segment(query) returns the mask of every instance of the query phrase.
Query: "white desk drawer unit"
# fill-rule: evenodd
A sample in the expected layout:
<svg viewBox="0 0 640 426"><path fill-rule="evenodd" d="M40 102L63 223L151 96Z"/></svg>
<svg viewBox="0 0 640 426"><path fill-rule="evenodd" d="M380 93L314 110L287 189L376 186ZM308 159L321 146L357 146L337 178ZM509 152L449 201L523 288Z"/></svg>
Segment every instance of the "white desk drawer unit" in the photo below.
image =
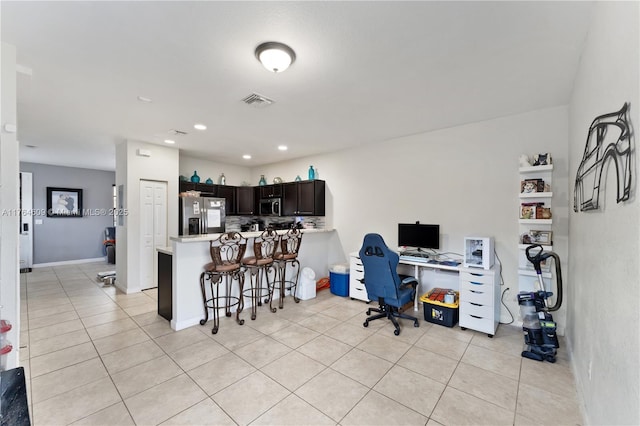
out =
<svg viewBox="0 0 640 426"><path fill-rule="evenodd" d="M495 267L488 270L473 268L460 268L460 291L459 324L463 330L467 328L486 333L492 338L498 326L500 315L500 301L499 276L496 272Z"/></svg>
<svg viewBox="0 0 640 426"><path fill-rule="evenodd" d="M350 265L349 288L349 296L353 299L358 299L369 303L368 295L363 281L364 277L364 268L358 253L350 253Z"/></svg>

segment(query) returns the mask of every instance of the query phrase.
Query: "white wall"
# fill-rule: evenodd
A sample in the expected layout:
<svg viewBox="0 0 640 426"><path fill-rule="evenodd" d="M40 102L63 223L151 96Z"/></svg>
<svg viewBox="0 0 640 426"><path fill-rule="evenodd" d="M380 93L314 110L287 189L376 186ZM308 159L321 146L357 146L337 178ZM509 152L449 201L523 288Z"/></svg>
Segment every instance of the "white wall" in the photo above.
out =
<svg viewBox="0 0 640 426"><path fill-rule="evenodd" d="M462 253L464 236L493 236L496 240L496 250L504 265L503 275L508 291L504 297L514 318L519 316L515 295L518 291L518 218L520 182L518 158L521 154L551 153L554 161L553 186L554 249L565 263L567 259L568 201L567 154L568 150L567 107L558 107L391 140L383 143L252 169L252 180L256 181L260 174L265 174L268 180L280 175L287 182L298 174L305 179L309 165L313 165L327 185L327 226L336 228L346 258L350 252L359 250L364 235L369 232L379 232L391 247L397 244L397 222L440 223L441 237L441 250ZM554 317L562 330L566 323L564 306ZM501 320L507 322L511 319L503 306Z"/></svg>
<svg viewBox="0 0 640 426"><path fill-rule="evenodd" d="M167 213L168 237L177 236L178 232L178 192L179 150L138 141L126 141L116 146L116 186L124 185L124 202L123 207L128 210L128 215L124 219L123 227L118 224L116 231L117 248L116 253L116 271L117 277L116 284L123 292L130 293L140 291L139 275L140 231L139 188L140 180L151 180L167 182ZM139 149L151 151L151 156L147 157L136 155Z"/></svg>
<svg viewBox="0 0 640 426"><path fill-rule="evenodd" d="M572 350L579 391L584 401L587 424L640 424L639 404L640 396L639 338L638 326L640 319L639 223L640 209L637 199L638 156L637 151L639 140L636 133L632 177L632 196L630 201L617 205L615 197L615 177L613 167L609 168L604 203L598 211L570 214L570 232L569 291L567 295L569 327L568 335ZM639 2L598 2L594 11L589 33L575 82L570 107L570 177L574 178L585 147L588 127L596 116L617 110L626 102L630 102L630 120L636 132L640 128L639 63Z"/></svg>
<svg viewBox="0 0 640 426"><path fill-rule="evenodd" d="M9 320L13 326L12 330L6 334L6 338L13 343L13 349L7 356L7 369L13 368L18 365L19 355L20 318L19 237L18 233L20 217L18 212L19 206L19 151L16 133L7 132L4 127L7 124L17 125L16 98L16 50L14 46L2 43L1 48L1 66L0 93L2 94L0 108L0 125L2 129L0 135L0 206L8 213L0 215L0 306L0 318Z"/></svg>
<svg viewBox="0 0 640 426"><path fill-rule="evenodd" d="M215 184L219 183L219 178L222 172L225 176L227 185L239 186L245 181L249 183L253 186L258 185L258 180L252 180L251 177L250 167L245 167L221 163L180 155L179 164L180 175L185 176L190 179L194 172L197 171L198 177L199 175L203 184L207 178L211 178Z"/></svg>

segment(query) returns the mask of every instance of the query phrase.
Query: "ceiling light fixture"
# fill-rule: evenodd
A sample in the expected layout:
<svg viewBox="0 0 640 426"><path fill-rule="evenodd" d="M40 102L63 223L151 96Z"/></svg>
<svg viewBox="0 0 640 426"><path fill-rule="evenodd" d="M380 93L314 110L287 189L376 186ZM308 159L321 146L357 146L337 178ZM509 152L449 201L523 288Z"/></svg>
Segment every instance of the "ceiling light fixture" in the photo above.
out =
<svg viewBox="0 0 640 426"><path fill-rule="evenodd" d="M198 130L206 130L207 128L207 126L203 124L198 123L194 125L194 128Z"/></svg>
<svg viewBox="0 0 640 426"><path fill-rule="evenodd" d="M168 144L175 144L175 141L174 140L166 139L163 141Z"/></svg>
<svg viewBox="0 0 640 426"><path fill-rule="evenodd" d="M153 102L152 101L152 99L142 96L138 96L137 99L142 102L149 103Z"/></svg>
<svg viewBox="0 0 640 426"><path fill-rule="evenodd" d="M286 151L288 148L287 146L283 145L279 145L278 148L278 150L282 151Z"/></svg>
<svg viewBox="0 0 640 426"><path fill-rule="evenodd" d="M242 158L248 160L252 158L251 155L246 154L242 156Z"/></svg>
<svg viewBox="0 0 640 426"><path fill-rule="evenodd" d="M284 71L295 61L296 57L295 52L288 46L282 43L276 42L266 42L261 44L256 48L255 53L256 58L258 59L267 70L277 73Z"/></svg>

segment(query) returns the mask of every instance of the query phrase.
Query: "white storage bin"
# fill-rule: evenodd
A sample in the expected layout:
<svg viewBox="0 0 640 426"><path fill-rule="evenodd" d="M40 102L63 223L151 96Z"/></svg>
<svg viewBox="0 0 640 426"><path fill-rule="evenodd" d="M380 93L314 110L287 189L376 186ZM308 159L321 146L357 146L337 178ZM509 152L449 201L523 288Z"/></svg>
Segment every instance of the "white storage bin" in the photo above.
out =
<svg viewBox="0 0 640 426"><path fill-rule="evenodd" d="M298 285L298 298L302 300L308 300L316 297L316 286L315 273L310 267L306 267L302 269L301 274L300 281Z"/></svg>

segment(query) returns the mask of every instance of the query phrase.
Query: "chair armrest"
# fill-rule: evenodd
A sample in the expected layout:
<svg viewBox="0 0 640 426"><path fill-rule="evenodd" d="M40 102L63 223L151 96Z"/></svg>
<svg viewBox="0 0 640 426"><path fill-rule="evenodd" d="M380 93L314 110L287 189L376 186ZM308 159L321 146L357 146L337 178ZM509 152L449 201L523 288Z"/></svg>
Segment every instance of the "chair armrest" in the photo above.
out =
<svg viewBox="0 0 640 426"><path fill-rule="evenodd" d="M416 278L412 276L403 275L399 275L400 279L401 279L400 288L401 288L409 286L413 287L415 289L417 288L418 282Z"/></svg>

